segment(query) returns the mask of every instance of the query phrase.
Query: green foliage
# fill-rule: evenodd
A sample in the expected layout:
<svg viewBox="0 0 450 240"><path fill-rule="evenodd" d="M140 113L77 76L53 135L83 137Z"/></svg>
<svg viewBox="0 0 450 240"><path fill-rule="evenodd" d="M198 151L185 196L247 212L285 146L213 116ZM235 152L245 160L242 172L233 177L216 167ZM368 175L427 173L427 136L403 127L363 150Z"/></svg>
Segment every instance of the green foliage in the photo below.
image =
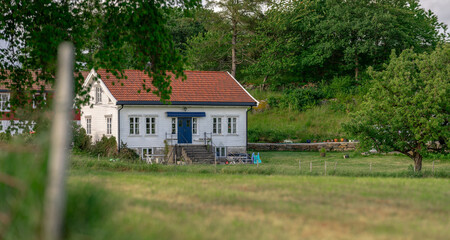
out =
<svg viewBox="0 0 450 240"><path fill-rule="evenodd" d="M248 129L248 141L251 142L264 142L277 143L289 138L290 136L289 132L288 131L273 129L255 128L252 128Z"/></svg>
<svg viewBox="0 0 450 240"><path fill-rule="evenodd" d="M16 135L7 143L2 143L0 147L0 196L1 201L0 208L1 221L0 228L0 239L10 240L19 239L41 239L44 220L44 201L47 179L49 151L48 135L40 134L26 141L22 135ZM74 239L81 235L88 235L95 238L100 237L95 227L101 227L110 209L111 198L109 194L89 184L82 184L68 189L68 193L63 233L66 239Z"/></svg>
<svg viewBox="0 0 450 240"><path fill-rule="evenodd" d="M118 156L121 159L128 162L142 162L140 158L139 154L137 154L135 150L128 148L127 144L122 142L120 150Z"/></svg>
<svg viewBox="0 0 450 240"><path fill-rule="evenodd" d="M343 126L348 132L359 139L366 148L374 147L380 151L398 151L414 159L419 171L421 166L421 153L426 152L430 142L440 141L443 145L441 151L447 151L450 134L450 127L448 123L450 108L448 97L450 93L450 49L447 45L439 48L429 54L416 54L411 49L403 51L398 57L392 52L390 64L386 66L386 70L379 72L372 72L373 80L372 87L361 106L361 110L351 116L354 120Z"/></svg>
<svg viewBox="0 0 450 240"><path fill-rule="evenodd" d="M79 125L74 123L72 129L73 129L72 133L73 139L73 149L77 151L84 151L86 152L90 150L92 143L92 137L88 135L87 136L86 130Z"/></svg>
<svg viewBox="0 0 450 240"><path fill-rule="evenodd" d="M167 26L167 14L176 6L180 8L192 8L198 6L199 0L163 1L164 0L151 1L140 0L136 1L114 0L100 1L85 0L77 1L31 1L19 0L2 4L0 8L0 38L8 42L7 46L1 49L0 60L0 82L8 85L6 86L21 97L11 98L11 104L12 110L29 102L34 92L44 90L44 85L53 85L56 68L56 53L58 45L64 41L71 41L75 47L75 70L76 74L75 89L78 96L86 95L86 90L82 88L83 78L78 70L96 68L105 68L110 70L118 76L122 77L122 70L130 67L144 71L154 79L152 85L156 88L150 89L164 101L170 98L170 77L166 74L169 70L179 77L183 76L183 61L174 45L173 36ZM84 103L83 98L79 98L77 104Z"/></svg>
<svg viewBox="0 0 450 240"><path fill-rule="evenodd" d="M440 34L438 30L447 28L444 24L438 22L435 15L420 7L418 0L409 1L333 0L311 0L309 1L282 1L271 4L264 19L260 23L257 28L253 44L259 47L260 51L257 58L247 70L247 73L257 77L269 77L270 84L275 84L283 77L289 77L298 82L318 82L324 79L330 79L336 76L351 76L358 81L369 65L379 69L389 58L390 51L394 49L398 52L413 47L415 52L432 51L436 45L444 40L444 34Z"/></svg>
<svg viewBox="0 0 450 240"><path fill-rule="evenodd" d="M306 140L326 141L327 139L342 138L349 138L342 129L341 124L349 120L348 114L344 112L336 112L332 110L330 105L322 105L313 107L303 112L293 111L289 111L285 109L271 109L260 112L251 112L248 116L248 134L249 142L281 142L286 139L290 139L296 142L306 142Z"/></svg>
<svg viewBox="0 0 450 240"><path fill-rule="evenodd" d="M187 64L188 68L196 70L210 70L221 71L230 69L231 54L229 51L229 43L231 40L231 36L228 32L219 30L217 31L209 31L205 33L201 33L198 35L189 39L187 45L188 46L185 52L187 59Z"/></svg>
<svg viewBox="0 0 450 240"><path fill-rule="evenodd" d="M307 87L305 88L301 88L285 90L280 97L269 97L268 100L269 106L277 108L293 110L298 111L302 111L312 107L318 104L319 102L324 96L323 92L317 88L311 87Z"/></svg>
<svg viewBox="0 0 450 240"><path fill-rule="evenodd" d="M90 148L90 153L94 155L94 156L98 156L99 155L105 157L112 157L117 155L117 142L115 137L113 136L109 137L105 136L101 136L103 137L100 140L95 142Z"/></svg>

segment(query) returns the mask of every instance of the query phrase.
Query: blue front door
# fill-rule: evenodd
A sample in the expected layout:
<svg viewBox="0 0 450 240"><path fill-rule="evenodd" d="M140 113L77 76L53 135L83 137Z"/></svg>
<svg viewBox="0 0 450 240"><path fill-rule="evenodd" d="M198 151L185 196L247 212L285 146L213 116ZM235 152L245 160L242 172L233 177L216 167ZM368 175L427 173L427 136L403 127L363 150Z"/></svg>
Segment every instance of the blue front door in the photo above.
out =
<svg viewBox="0 0 450 240"><path fill-rule="evenodd" d="M178 143L192 143L192 118L190 117L179 117L178 120Z"/></svg>

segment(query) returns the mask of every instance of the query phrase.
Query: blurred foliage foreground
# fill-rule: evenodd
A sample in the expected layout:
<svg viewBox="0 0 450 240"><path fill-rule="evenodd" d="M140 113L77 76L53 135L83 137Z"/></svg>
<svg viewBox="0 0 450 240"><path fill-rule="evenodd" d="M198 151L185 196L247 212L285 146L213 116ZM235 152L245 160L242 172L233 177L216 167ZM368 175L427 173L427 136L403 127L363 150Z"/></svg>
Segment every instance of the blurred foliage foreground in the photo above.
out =
<svg viewBox="0 0 450 240"><path fill-rule="evenodd" d="M43 215L45 190L47 181L47 169L49 150L49 137L48 133L36 134L38 135L25 134L13 136L8 142L0 141L0 239L41 239L44 222ZM68 191L64 228L64 239L78 239L87 237L104 238L95 232L101 219L107 217L107 210L111 202L104 191L88 184L80 184L75 187L71 187Z"/></svg>

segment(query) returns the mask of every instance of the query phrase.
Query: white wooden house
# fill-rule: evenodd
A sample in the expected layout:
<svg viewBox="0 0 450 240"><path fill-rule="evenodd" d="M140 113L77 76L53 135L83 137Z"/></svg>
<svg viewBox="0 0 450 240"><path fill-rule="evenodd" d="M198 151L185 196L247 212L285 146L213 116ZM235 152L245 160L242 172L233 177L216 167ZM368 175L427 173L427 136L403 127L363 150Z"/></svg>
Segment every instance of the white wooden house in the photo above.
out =
<svg viewBox="0 0 450 240"><path fill-rule="evenodd" d="M126 79L119 80L112 74L100 69L96 71L92 70L86 78L84 86L91 86L89 94L91 103L81 108L81 125L94 140L98 140L103 136L114 136L119 143L125 143L128 147L136 150L143 158L148 155L162 155L167 145L172 146L176 145L189 146L211 144L217 157L223 157L230 153L245 153L247 142L247 111L259 103L227 72L205 71L185 71L186 79L183 81L172 76L172 91L170 104L164 104L159 101L159 97L151 92L142 91L142 84L149 86L151 80L144 72L136 70L125 70Z"/></svg>

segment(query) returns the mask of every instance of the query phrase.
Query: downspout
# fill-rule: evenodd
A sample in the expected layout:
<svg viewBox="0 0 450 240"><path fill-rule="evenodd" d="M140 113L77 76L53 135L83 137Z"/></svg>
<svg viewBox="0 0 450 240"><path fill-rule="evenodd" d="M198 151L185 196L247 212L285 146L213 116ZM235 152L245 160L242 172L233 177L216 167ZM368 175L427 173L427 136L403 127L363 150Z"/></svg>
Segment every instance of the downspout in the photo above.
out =
<svg viewBox="0 0 450 240"><path fill-rule="evenodd" d="M124 106L125 105L121 105L121 108L118 109L118 152L120 152L121 143L120 132L120 110L122 110Z"/></svg>
<svg viewBox="0 0 450 240"><path fill-rule="evenodd" d="M251 106L248 110L247 108L246 115L246 152L248 149L248 112L252 110L253 106Z"/></svg>

